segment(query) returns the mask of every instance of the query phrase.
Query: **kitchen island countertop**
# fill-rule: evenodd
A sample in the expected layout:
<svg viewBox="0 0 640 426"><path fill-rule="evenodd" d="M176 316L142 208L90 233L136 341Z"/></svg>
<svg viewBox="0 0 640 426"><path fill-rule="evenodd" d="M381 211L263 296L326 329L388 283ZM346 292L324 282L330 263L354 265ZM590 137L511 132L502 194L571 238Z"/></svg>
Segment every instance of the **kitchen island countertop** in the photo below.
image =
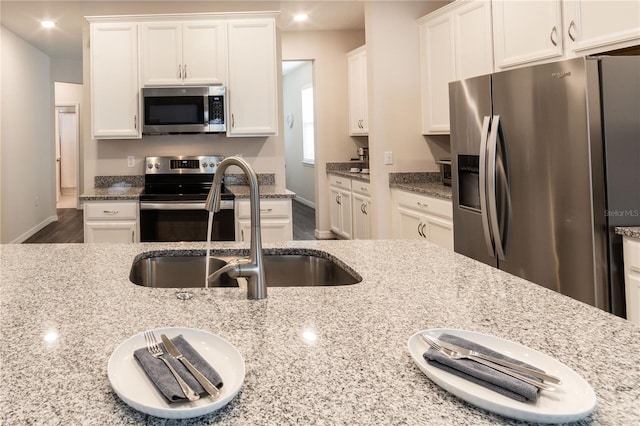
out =
<svg viewBox="0 0 640 426"><path fill-rule="evenodd" d="M364 278L360 284L339 287L269 288L267 300L248 301L244 292L235 288L195 289L192 300L177 300L174 289L155 289L136 286L128 281L129 268L137 253L163 249L203 249L200 243L1 245L0 356L0 424L130 424L165 425L168 421L144 415L123 403L110 387L107 372L108 358L120 343L143 330L169 326L198 328L219 335L234 345L244 357L247 370L242 390L227 406L207 416L169 424L279 425L290 424L342 424L346 425L411 424L429 425L454 424L479 425L521 423L475 408L439 388L416 367L407 350L407 339L418 330L443 327L476 331L515 341L550 355L573 369L592 385L597 397L596 410L579 424L640 424L640 328L632 323L422 240L356 240L352 241L300 241L264 244L269 248L311 248L326 251L347 263ZM247 247L242 243L215 243L214 248Z"/></svg>

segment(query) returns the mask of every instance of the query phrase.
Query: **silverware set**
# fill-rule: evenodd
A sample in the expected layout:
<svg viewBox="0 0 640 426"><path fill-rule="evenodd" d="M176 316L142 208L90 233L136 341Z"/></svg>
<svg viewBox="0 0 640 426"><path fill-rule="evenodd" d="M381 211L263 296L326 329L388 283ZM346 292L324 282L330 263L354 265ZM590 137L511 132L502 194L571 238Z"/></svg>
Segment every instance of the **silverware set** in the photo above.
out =
<svg viewBox="0 0 640 426"><path fill-rule="evenodd" d="M148 352L155 358L161 359L169 369L177 381L185 396L190 401L197 401L201 396L195 392L183 379L167 360L165 356L164 352L160 346L158 341L152 331L145 331L144 336ZM166 335L162 334L161 338L170 356L182 362L198 382L202 385L205 390L213 399L217 399L220 394L219 389L214 385L195 367L184 357L176 346L168 339Z"/></svg>
<svg viewBox="0 0 640 426"><path fill-rule="evenodd" d="M469 359L484 365L537 387L542 390L553 391L556 387L545 382L547 382L559 385L562 383L559 378L548 374L541 370L533 369L482 353L451 344L420 333L420 337L431 347L442 354L451 359ZM527 374L540 380L536 380L519 373Z"/></svg>

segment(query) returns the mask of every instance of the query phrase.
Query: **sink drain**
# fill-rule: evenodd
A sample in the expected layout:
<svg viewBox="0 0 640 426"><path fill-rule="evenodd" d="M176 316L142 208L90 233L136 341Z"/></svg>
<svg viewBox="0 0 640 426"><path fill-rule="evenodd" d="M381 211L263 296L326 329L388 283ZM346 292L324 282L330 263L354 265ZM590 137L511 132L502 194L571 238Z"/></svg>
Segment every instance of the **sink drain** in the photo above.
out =
<svg viewBox="0 0 640 426"><path fill-rule="evenodd" d="M177 291L175 294L177 298L177 299L185 301L188 300L192 299L194 295L193 292L189 291Z"/></svg>

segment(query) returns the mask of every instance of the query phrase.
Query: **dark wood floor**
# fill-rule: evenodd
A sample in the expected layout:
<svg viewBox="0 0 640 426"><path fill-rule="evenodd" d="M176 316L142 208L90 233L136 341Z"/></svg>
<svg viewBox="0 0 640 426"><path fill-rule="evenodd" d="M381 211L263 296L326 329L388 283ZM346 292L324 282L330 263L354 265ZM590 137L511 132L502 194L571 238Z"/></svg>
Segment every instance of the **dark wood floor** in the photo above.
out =
<svg viewBox="0 0 640 426"><path fill-rule="evenodd" d="M48 225L25 241L25 243L83 243L83 214L82 210L70 209L57 209L58 221ZM294 199L292 204L293 212L293 228L294 240L311 240L315 239L314 235L315 225L315 209L305 205L299 202Z"/></svg>
<svg viewBox="0 0 640 426"><path fill-rule="evenodd" d="M83 214L82 210L72 209L57 209L58 221L51 223L25 241L25 243L83 243Z"/></svg>

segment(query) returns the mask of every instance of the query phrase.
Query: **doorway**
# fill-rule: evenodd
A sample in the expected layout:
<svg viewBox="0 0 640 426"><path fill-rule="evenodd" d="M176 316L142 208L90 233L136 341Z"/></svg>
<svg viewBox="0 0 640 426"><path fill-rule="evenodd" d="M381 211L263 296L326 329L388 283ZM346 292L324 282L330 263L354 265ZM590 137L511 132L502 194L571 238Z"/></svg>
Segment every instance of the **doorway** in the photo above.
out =
<svg viewBox="0 0 640 426"><path fill-rule="evenodd" d="M70 208L77 209L78 205L78 159L80 132L79 109L79 104L71 103L73 104L56 104L55 111L55 130L56 172L56 209Z"/></svg>

